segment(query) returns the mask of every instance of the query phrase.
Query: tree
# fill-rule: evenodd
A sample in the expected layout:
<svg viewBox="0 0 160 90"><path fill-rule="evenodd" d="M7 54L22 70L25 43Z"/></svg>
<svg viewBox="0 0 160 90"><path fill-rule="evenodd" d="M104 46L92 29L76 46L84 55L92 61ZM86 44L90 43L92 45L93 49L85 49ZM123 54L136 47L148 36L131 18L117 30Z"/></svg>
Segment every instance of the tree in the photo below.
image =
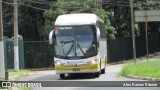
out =
<svg viewBox="0 0 160 90"><path fill-rule="evenodd" d="M20 2L20 4L19 4L19 34L21 34L24 37L24 40L28 40L28 41L31 40L31 41L37 41L37 40L41 40L41 35L39 31L40 30L40 26L43 25L43 13L44 11L43 10L39 10L37 9L25 6L25 5L34 6L34 7L40 7L40 5L39 4L33 3L32 2L28 2L29 1L23 0L22 2ZM45 6L42 7L41 8L44 8ZM21 3L23 3L22 5ZM24 6L23 4L25 4Z"/></svg>
<svg viewBox="0 0 160 90"><path fill-rule="evenodd" d="M4 36L11 37L13 36L13 6L9 4L2 3L3 8L2 12L3 10L2 15L3 13L3 26L4 32ZM7 0L3 0L5 1Z"/></svg>
<svg viewBox="0 0 160 90"><path fill-rule="evenodd" d="M42 0L41 3L34 3L29 0L19 0L19 34L23 36L25 41L26 40L48 40L48 35L50 31L54 28L54 22L58 15L70 13L94 13L101 17L105 22L106 34L107 32L108 39L114 39L116 35L116 37L130 37L131 35L131 28L130 7L129 0L104 0L102 1L106 1L102 3L102 9L101 7L101 3L96 4L96 0ZM12 37L13 35L13 24L14 20L13 15L13 5L11 4L3 3L3 17L4 35L8 37ZM159 9L160 5L159 0L134 0L134 10L142 10L146 9L151 10ZM144 25L144 23L137 23L135 26L136 31L136 35L140 35L145 34ZM152 22L148 24L148 27L152 29L148 32L157 32L160 27L160 23L158 22ZM13 3L13 0L2 0L6 2ZM46 9L45 11L34 8L33 7L41 8L42 9ZM26 6L22 4L30 5ZM36 2L40 2L39 0ZM33 6L31 7L28 6Z"/></svg>
<svg viewBox="0 0 160 90"><path fill-rule="evenodd" d="M29 2L28 0L21 0L21 1L19 0L18 5L18 24L19 34L23 36L23 39L28 41L30 40L34 41L39 40L41 40L41 37L43 37L40 32L40 28L42 24L43 25L44 20L43 15L44 10L40 10L35 8L31 8L33 7L42 8L46 8L46 5L43 5L36 3ZM3 21L4 27L4 35L10 38L13 37L14 33L14 32L13 28L14 29L13 25L14 19L13 4L13 0L2 0L6 3L3 3L3 17L4 23ZM29 7L30 5L31 7Z"/></svg>
<svg viewBox="0 0 160 90"><path fill-rule="evenodd" d="M131 17L130 4L130 0L107 0L107 1L103 3L103 8L107 11L111 12L112 14L110 18L111 24L115 29L116 29L117 33L116 37L131 37L132 33L131 35ZM134 0L134 10L156 10L154 9L158 10L160 8L160 4L158 0ZM135 34L139 36L140 35L141 35L145 34L144 25L144 23L136 23L135 26ZM157 28L159 28L159 23L157 22L152 23L154 22L148 24L148 26L152 29L154 28L154 30L153 30L149 30L153 32L156 31L158 30L155 30Z"/></svg>
<svg viewBox="0 0 160 90"><path fill-rule="evenodd" d="M111 24L115 29L116 29L117 33L116 37L130 37L131 35L131 16L129 0L107 0L107 1L103 3L103 6L104 10L111 12L110 18Z"/></svg>
<svg viewBox="0 0 160 90"><path fill-rule="evenodd" d="M135 0L134 2L134 6L135 6L134 10L159 10L160 6L160 4L159 0L146 0L138 1L140 0ZM148 33L159 32L160 24L160 22L149 22L148 25ZM137 23L137 24L140 29L140 33L141 35L145 35L145 31L144 28L145 30L144 26L145 28L145 23L144 22L142 23Z"/></svg>
<svg viewBox="0 0 160 90"><path fill-rule="evenodd" d="M46 39L48 39L48 35L51 30L53 29L54 23L58 15L73 13L94 13L96 14L103 19L105 23L105 27L108 38L109 39L115 39L115 36L116 32L114 27L112 27L110 22L109 17L110 13L105 11L105 10L96 5L96 0L86 0L82 2L82 0L58 0L55 6L55 3L52 3L52 5L50 9L50 10L45 11L44 14L45 21L45 25L42 27L41 32L45 38Z"/></svg>

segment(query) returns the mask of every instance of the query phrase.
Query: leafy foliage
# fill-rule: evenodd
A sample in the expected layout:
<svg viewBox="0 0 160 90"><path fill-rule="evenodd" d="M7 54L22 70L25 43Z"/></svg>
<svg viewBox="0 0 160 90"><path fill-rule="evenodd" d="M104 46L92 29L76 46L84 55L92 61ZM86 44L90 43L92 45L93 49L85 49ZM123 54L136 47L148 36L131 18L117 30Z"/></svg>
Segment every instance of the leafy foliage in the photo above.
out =
<svg viewBox="0 0 160 90"><path fill-rule="evenodd" d="M57 16L62 14L77 13L94 13L96 14L104 20L106 32L109 40L111 39L115 39L115 37L130 37L131 35L131 20L130 7L129 0L103 0L102 7L100 2L98 4L96 0L43 0L44 4L30 2L29 0L20 0L20 3L22 3L31 6L43 9L47 9L45 10L46 11L37 9L20 4L19 4L18 12L19 16L19 34L23 36L24 40L34 41L39 40L48 40L48 36L49 32L53 29L55 20L56 20ZM3 3L3 17L4 35L8 37L12 37L13 35L13 23L14 21L13 6L14 5L10 4ZM160 8L160 4L159 0L134 0L134 10L145 10L143 9L152 10L157 10ZM148 33L157 32L160 30L160 23L158 22L150 22L152 23L148 23ZM136 23L135 27L136 35L141 35L145 34L144 25L144 23ZM13 0L3 0L3 1L11 3L13 3ZM35 2L39 2L39 0L34 0ZM44 3L49 3L49 5L48 5Z"/></svg>
<svg viewBox="0 0 160 90"><path fill-rule="evenodd" d="M22 35L24 40L38 40L42 39L40 37L39 29L42 24L43 24L43 20L42 15L43 17L43 11L34 9L30 7L29 7L19 4L18 7L18 30L20 35ZM3 3L3 18L4 22L3 20L4 26L4 35L10 38L13 37L14 33L14 28L13 24L14 20L14 14L13 10L14 8L12 4L9 4ZM31 6L33 5L38 7L39 5L37 4L33 4L25 0L23 0L19 3L23 3L27 5L31 5ZM13 3L13 1L11 1L8 3ZM7 2L9 1L5 0L5 2Z"/></svg>
<svg viewBox="0 0 160 90"><path fill-rule="evenodd" d="M117 33L116 37L131 37L132 33L131 35L131 13L130 4L130 0L107 0L106 2L108 3L104 3L103 7L106 11L107 10L112 13L111 18L110 16L111 25L116 29ZM133 0L134 2L134 10L158 10L160 7L160 5L159 0ZM135 23L135 33L137 36L145 34L144 25L144 23ZM159 25L160 23L156 22L150 22L152 23L148 23L148 31L149 33L156 32L157 32L160 25Z"/></svg>
<svg viewBox="0 0 160 90"><path fill-rule="evenodd" d="M13 36L13 6L12 5L2 4L3 12L2 14L3 18L3 26L4 32L4 36L8 36L9 37Z"/></svg>
<svg viewBox="0 0 160 90"><path fill-rule="evenodd" d="M160 4L159 0L140 0L142 1L138 0L135 0L134 3L134 8L135 6L134 10L159 10L160 6ZM148 22L148 34L155 32L159 32L160 30L160 22ZM145 27L144 29L145 25L144 23L137 23L138 26L140 30L139 29L140 35L145 35L145 29L144 31Z"/></svg>
<svg viewBox="0 0 160 90"><path fill-rule="evenodd" d="M48 10L44 12L45 24L41 31L42 31L42 32L45 37L45 34L47 39L48 37L48 33L49 33L51 29L52 31L54 24L55 19L56 21L57 16L62 14L77 13L94 13L96 14L103 19L105 23L105 27L108 38L109 39L115 39L115 36L116 32L114 28L113 26L112 28L110 21L109 22L109 17L110 13L105 11L104 9L99 8L96 4L96 0L87 0L82 2L81 0L58 0L56 4L57 6L57 8L55 9L51 7L50 10ZM54 2L52 5L54 6ZM54 11L56 12L53 12Z"/></svg>

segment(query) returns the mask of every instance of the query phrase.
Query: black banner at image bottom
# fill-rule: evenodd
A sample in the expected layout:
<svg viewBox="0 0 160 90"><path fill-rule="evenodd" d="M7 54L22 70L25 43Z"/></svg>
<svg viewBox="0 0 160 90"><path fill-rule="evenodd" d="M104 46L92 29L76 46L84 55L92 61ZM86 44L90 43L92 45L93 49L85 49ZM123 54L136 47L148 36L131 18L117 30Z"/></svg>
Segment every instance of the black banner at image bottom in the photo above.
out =
<svg viewBox="0 0 160 90"><path fill-rule="evenodd" d="M0 81L0 87L160 87L160 81Z"/></svg>

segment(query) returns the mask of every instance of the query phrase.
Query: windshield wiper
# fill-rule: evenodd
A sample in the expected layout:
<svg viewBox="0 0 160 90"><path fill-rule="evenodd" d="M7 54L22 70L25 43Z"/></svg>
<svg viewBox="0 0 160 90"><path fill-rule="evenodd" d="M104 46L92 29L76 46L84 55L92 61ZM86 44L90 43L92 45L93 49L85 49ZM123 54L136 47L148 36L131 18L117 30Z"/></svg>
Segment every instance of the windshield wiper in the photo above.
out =
<svg viewBox="0 0 160 90"><path fill-rule="evenodd" d="M72 45L65 56L69 56L68 55L72 49L74 45L73 43Z"/></svg>
<svg viewBox="0 0 160 90"><path fill-rule="evenodd" d="M66 58L71 51L74 45L74 41L72 40L70 41L62 41L60 42L61 44L64 43L64 45L67 44L72 43L72 44L67 53L65 56ZM63 54L64 54L64 53L63 52Z"/></svg>
<svg viewBox="0 0 160 90"><path fill-rule="evenodd" d="M72 40L70 41L60 41L61 44L63 49L63 53L64 55L64 50L63 46L70 43L75 42ZM65 54L65 56L66 56L66 55Z"/></svg>
<svg viewBox="0 0 160 90"><path fill-rule="evenodd" d="M71 51L74 45L74 41L72 40L70 41L61 41L60 43L62 44L63 43L62 47L63 46L66 44L72 43L72 44L65 56L66 58ZM82 53L83 53L84 56L85 54L80 45L78 43L77 45Z"/></svg>
<svg viewBox="0 0 160 90"><path fill-rule="evenodd" d="M78 43L77 45L83 54L84 55L85 54L80 45Z"/></svg>

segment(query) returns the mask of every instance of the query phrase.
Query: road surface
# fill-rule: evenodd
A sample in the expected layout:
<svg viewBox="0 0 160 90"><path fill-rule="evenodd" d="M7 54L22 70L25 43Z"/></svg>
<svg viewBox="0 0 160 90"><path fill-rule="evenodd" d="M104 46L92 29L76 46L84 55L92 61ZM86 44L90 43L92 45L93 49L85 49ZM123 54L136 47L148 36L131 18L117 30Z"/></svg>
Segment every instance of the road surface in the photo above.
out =
<svg viewBox="0 0 160 90"><path fill-rule="evenodd" d="M110 65L106 67L106 72L105 74L101 74L99 78L95 78L90 75L86 75L72 76L67 76L67 78L62 80L63 79L60 79L58 75L57 76L54 70L48 71L37 71L33 73L36 73L32 75L27 77L24 77L18 80L23 81L141 81L141 80L126 78L119 76L119 74L118 74L121 70L124 65L123 64L119 64L117 65ZM63 84L62 87L50 87L44 88L46 87L40 88L31 88L34 90L122 90L120 89L125 90L129 90L127 89L132 90L160 90L160 87L99 87L101 86L93 87L73 87L75 86L71 87L63 87Z"/></svg>
<svg viewBox="0 0 160 90"><path fill-rule="evenodd" d="M66 79L61 79L60 80L59 75L56 74L54 70L44 71L36 71L32 73L36 73L28 77L24 77L18 80L22 81L20 80L25 81L50 81L63 80L67 81L70 80L75 81L73 80L80 81L138 81L135 79L126 78L119 76L118 72L119 73L124 65L123 64L119 64L117 65L110 65L106 67L106 72L105 74L101 74L99 78L92 77L91 74L85 75L81 75L67 76Z"/></svg>

